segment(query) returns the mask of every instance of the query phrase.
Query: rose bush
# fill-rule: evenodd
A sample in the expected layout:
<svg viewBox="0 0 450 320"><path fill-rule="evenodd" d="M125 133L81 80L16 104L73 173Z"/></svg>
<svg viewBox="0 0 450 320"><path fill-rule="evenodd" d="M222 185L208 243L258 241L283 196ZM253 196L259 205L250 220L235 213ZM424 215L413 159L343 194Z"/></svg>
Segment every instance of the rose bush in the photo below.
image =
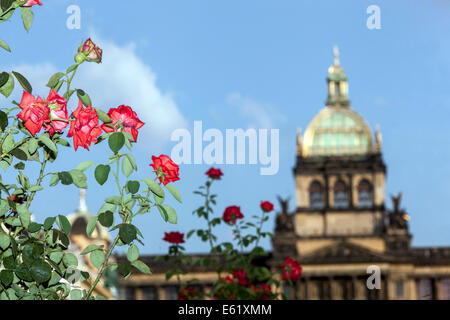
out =
<svg viewBox="0 0 450 320"><path fill-rule="evenodd" d="M101 62L103 51L89 38L80 46L74 58L75 62L62 72L58 72L51 76L47 84L49 91L48 96L33 94L31 85L25 76L15 71L0 73L0 93L7 99L19 84L23 89L21 102L3 102L0 112L0 166L8 175L0 175L0 299L20 300L47 299L89 299L103 298L94 294L95 289L106 271L116 270L126 278L130 275L132 267L149 274L150 268L139 259L139 251L135 243L142 243L142 234L134 222L135 217L156 208L165 222L177 223L176 211L164 202L166 191L181 203L180 194L174 185L166 185L179 180L179 167L167 156L153 157L154 177L136 179L133 175L137 173L137 164L133 155L125 149L132 150L132 143L138 140L138 131L144 124L130 106L111 108L107 113L96 107L85 90L71 88L72 81L80 67L95 67L84 62ZM95 216L87 223L86 234L90 237L99 224L114 234L112 243L107 247L91 244L80 253L89 256L90 263L97 269L94 273L78 270L79 262L76 256L68 251L72 226L66 216L47 217L41 224L31 220L31 204L48 183L51 188L59 183L84 189L88 187L86 174L91 171L97 183L102 186L109 182L117 187L116 193L106 198ZM54 173L48 169L61 152L76 152L80 146L88 150L103 142L107 143L111 153L100 164L87 160L81 162L76 168ZM26 31L30 28L33 20L32 7L41 1L12 1L0 1L0 22L7 21L19 8ZM127 262L112 263L109 258L116 247L127 247ZM30 161L40 164L40 172L35 172L34 183L24 172ZM77 108L70 113L71 99L77 95ZM82 283L88 288L81 290L73 287L73 283ZM168 239L179 244L181 238L168 234ZM0 46L10 52L9 46L0 39ZM72 139L74 151L69 148L71 144L64 136ZM7 181L12 175L13 170L17 181Z"/></svg>
<svg viewBox="0 0 450 320"><path fill-rule="evenodd" d="M260 238L272 237L271 233L263 231L263 225L269 218L269 213L273 211L274 207L272 203L264 200L260 204L261 214L253 216L256 222L247 221L239 206L233 205L225 208L222 218L214 216L213 207L216 203L217 195L211 193L212 184L221 178L223 174L221 170L216 168L211 168L205 173L208 177L207 182L194 192L204 198L204 204L193 212L206 222L206 229L197 229L189 231L187 238L195 234L204 242L209 243L210 249L209 257L192 259L189 255L184 254L185 249L166 235L165 240L171 242L168 254L164 256L166 262L171 258L176 267L166 272L166 279L176 276L180 287L179 300L192 300L209 298L224 300L260 300L287 298L279 289L282 281L292 286L301 277L301 267L298 262L288 257L280 270L274 271L255 262L256 259L268 255L259 244ZM180 280L183 274L183 279L188 279L186 266L198 264L204 267L208 266L217 272L217 278L210 293L194 290L196 279L185 281ZM229 227L233 228L234 242L220 242L212 230L223 222Z"/></svg>

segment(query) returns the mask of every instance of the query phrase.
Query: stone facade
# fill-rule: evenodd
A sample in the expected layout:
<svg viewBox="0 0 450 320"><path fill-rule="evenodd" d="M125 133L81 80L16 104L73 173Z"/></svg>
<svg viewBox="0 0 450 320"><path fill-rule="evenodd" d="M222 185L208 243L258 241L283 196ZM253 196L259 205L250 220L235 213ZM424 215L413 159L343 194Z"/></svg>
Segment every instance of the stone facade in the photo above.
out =
<svg viewBox="0 0 450 320"><path fill-rule="evenodd" d="M295 197L295 208L289 210L287 201L280 199L281 211L277 214L272 253L261 262L277 270L282 265L287 255L301 262L303 269L303 276L294 289L284 287L283 291L293 299L450 299L450 248L412 248L407 214L401 207L401 194L392 198L392 209L387 209L385 195L386 167L382 157L381 134L377 129L373 140L370 129L364 119L350 107L347 79L335 51L335 63L329 68L327 104L311 122L302 138L300 133L297 138L296 164L293 171L296 184ZM160 264L149 256L145 258L154 271L152 276L133 274L126 280L121 280L121 299L177 299L177 289L175 280L165 282L164 273L169 265ZM214 270L190 268L189 278L198 278L202 290L209 290L216 276ZM371 277L373 273L378 271L379 288L369 289L371 284L377 284Z"/></svg>

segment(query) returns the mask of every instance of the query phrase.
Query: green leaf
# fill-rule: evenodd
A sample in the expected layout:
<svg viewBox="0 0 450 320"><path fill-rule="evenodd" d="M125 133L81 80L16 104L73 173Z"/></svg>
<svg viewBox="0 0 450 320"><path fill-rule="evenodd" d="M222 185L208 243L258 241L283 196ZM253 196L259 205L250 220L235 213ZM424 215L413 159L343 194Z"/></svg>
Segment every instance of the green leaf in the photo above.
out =
<svg viewBox="0 0 450 320"><path fill-rule="evenodd" d="M11 50L8 44L4 41L0 39L0 47L6 50L6 51L11 52Z"/></svg>
<svg viewBox="0 0 450 320"><path fill-rule="evenodd" d="M10 209L9 203L5 200L4 199L0 199L0 217L1 217L9 211Z"/></svg>
<svg viewBox="0 0 450 320"><path fill-rule="evenodd" d="M132 154L126 154L126 156L130 162L132 166L133 169L137 171L137 167L135 159ZM128 132L124 132L124 134L126 133L130 134Z"/></svg>
<svg viewBox="0 0 450 320"><path fill-rule="evenodd" d="M71 253L65 253L63 258L63 262L66 267L77 267L78 265L78 261L75 255Z"/></svg>
<svg viewBox="0 0 450 320"><path fill-rule="evenodd" d="M172 195L178 202L182 203L181 196L179 190L175 187L171 185L166 185L165 187Z"/></svg>
<svg viewBox="0 0 450 320"><path fill-rule="evenodd" d="M8 125L8 117L6 113L2 111L0 111L0 128L3 132ZM8 76L10 75L6 74L8 78ZM0 86L1 88L1 84Z"/></svg>
<svg viewBox="0 0 450 320"><path fill-rule="evenodd" d="M128 157L124 157L122 161L122 170L123 174L127 177L129 177L133 171L133 168L131 163Z"/></svg>
<svg viewBox="0 0 450 320"><path fill-rule="evenodd" d="M130 274L131 270L131 268L130 264L126 263L119 263L118 266L119 271L121 275L125 278L126 277Z"/></svg>
<svg viewBox="0 0 450 320"><path fill-rule="evenodd" d="M87 254L96 250L102 250L96 245L90 244L92 245L88 245L81 253L81 255L83 255Z"/></svg>
<svg viewBox="0 0 450 320"><path fill-rule="evenodd" d="M47 263L41 260L37 260L32 264L31 269L31 275L36 282L41 283L48 281L51 277L51 270L52 272L51 266Z"/></svg>
<svg viewBox="0 0 450 320"><path fill-rule="evenodd" d="M7 98L9 97L12 92L14 88L14 79L12 75L7 73L8 77L8 79L6 83L1 86L0 87L0 93L6 97Z"/></svg>
<svg viewBox="0 0 450 320"><path fill-rule="evenodd" d="M86 228L86 233L88 237L90 237L95 229L97 221L97 217L94 217L89 220L89 221Z"/></svg>
<svg viewBox="0 0 450 320"><path fill-rule="evenodd" d="M8 134L4 140L2 144L2 152L4 153L8 153L12 151L14 149L15 145L14 137L10 134Z"/></svg>
<svg viewBox="0 0 450 320"><path fill-rule="evenodd" d="M43 187L42 186L34 185L30 187L29 190L31 192L35 192L43 190Z"/></svg>
<svg viewBox="0 0 450 320"><path fill-rule="evenodd" d="M139 250L137 246L133 244L128 248L127 255L127 259L131 262L132 262L136 261L139 257Z"/></svg>
<svg viewBox="0 0 450 320"><path fill-rule="evenodd" d="M32 87L28 81L24 76L17 72L13 71L12 72L13 74L21 85L25 91L29 92L27 93L32 93Z"/></svg>
<svg viewBox="0 0 450 320"><path fill-rule="evenodd" d="M20 7L21 14L24 27L26 29L27 33L31 27L33 21L34 15L32 11L32 7Z"/></svg>
<svg viewBox="0 0 450 320"><path fill-rule="evenodd" d="M18 204L16 204L16 209L18 213L21 223L23 227L28 228L29 224L30 224L31 214L25 206Z"/></svg>
<svg viewBox="0 0 450 320"><path fill-rule="evenodd" d="M149 178L144 178L142 181L149 187L151 191L159 197L162 198L164 198L164 192L160 185L156 182L153 180Z"/></svg>
<svg viewBox="0 0 450 320"><path fill-rule="evenodd" d="M58 215L56 219L57 224L62 231L66 234L68 235L70 233L71 229L71 225L69 221L66 217L62 215Z"/></svg>
<svg viewBox="0 0 450 320"><path fill-rule="evenodd" d="M90 253L90 260L94 266L98 269L100 268L105 259L105 255L103 251L101 250L96 250Z"/></svg>
<svg viewBox="0 0 450 320"><path fill-rule="evenodd" d="M31 275L29 268L24 264L20 264L15 270L16 275L21 279L27 281L31 281L33 280L32 273ZM37 262L39 262L38 260ZM38 269L39 271L39 268Z"/></svg>
<svg viewBox="0 0 450 320"><path fill-rule="evenodd" d="M95 162L88 160L86 161L84 161L79 164L76 168L77 170L84 171L91 167L95 165Z"/></svg>
<svg viewBox="0 0 450 320"><path fill-rule="evenodd" d="M69 185L73 183L72 175L68 172L64 171L65 172L60 172L58 173L59 179L63 185Z"/></svg>
<svg viewBox="0 0 450 320"><path fill-rule="evenodd" d="M1 74L0 72L0 87L1 87L7 83L9 76L10 75L6 72L2 72Z"/></svg>
<svg viewBox="0 0 450 320"><path fill-rule="evenodd" d="M42 226L43 225L33 222L31 222L28 230L30 233L34 233L40 231Z"/></svg>
<svg viewBox="0 0 450 320"><path fill-rule="evenodd" d="M12 271L10 270L2 270L0 273L0 279L1 281L5 286L9 286L12 282L14 278L14 275Z"/></svg>
<svg viewBox="0 0 450 320"><path fill-rule="evenodd" d="M4 250L5 250L9 247L11 243L10 241L10 237L7 235L3 233L0 233L0 248Z"/></svg>
<svg viewBox="0 0 450 320"><path fill-rule="evenodd" d="M140 183L137 181L128 181L127 184L127 188L130 193L135 194L138 192L140 187Z"/></svg>
<svg viewBox="0 0 450 320"><path fill-rule="evenodd" d="M72 178L74 184L78 187L83 189L87 189L87 183L86 181L87 179L84 173L81 171L77 169L74 169L69 172Z"/></svg>
<svg viewBox="0 0 450 320"><path fill-rule="evenodd" d="M146 274L151 274L151 271L149 267L143 262L139 260L135 260L137 261L132 262L132 265L137 269L143 273Z"/></svg>
<svg viewBox="0 0 450 320"><path fill-rule="evenodd" d="M60 179L59 178L59 174L55 173L56 174L53 174L50 180L49 184L50 186L54 186L57 185Z"/></svg>
<svg viewBox="0 0 450 320"><path fill-rule="evenodd" d="M56 145L50 138L48 133L46 132L45 132L39 136L38 137L39 140L47 147L52 151L55 153L59 152L58 151L58 149Z"/></svg>
<svg viewBox="0 0 450 320"><path fill-rule="evenodd" d="M167 222L174 224L178 223L177 222L177 216L176 212L171 206L167 205L163 205L163 207L165 210L168 216Z"/></svg>
<svg viewBox="0 0 450 320"><path fill-rule="evenodd" d="M61 78L65 76L65 74L61 72L58 72L51 76L46 86L50 88L55 88L55 87L58 83Z"/></svg>
<svg viewBox="0 0 450 320"><path fill-rule="evenodd" d="M117 153L123 146L125 142L125 138L123 134L120 132L115 132L109 137L108 142L110 149L115 153Z"/></svg>
<svg viewBox="0 0 450 320"><path fill-rule="evenodd" d="M90 98L88 94L82 90L80 89L78 89L76 90L78 98L80 99L84 106L92 106L92 103Z"/></svg>
<svg viewBox="0 0 450 320"><path fill-rule="evenodd" d="M71 72L77 68L78 66L79 65L75 64L73 65L72 65L66 69L66 72L67 74Z"/></svg>
<svg viewBox="0 0 450 320"><path fill-rule="evenodd" d="M121 198L118 196L112 196L105 199L106 204L107 203L114 204L118 205L121 204Z"/></svg>
<svg viewBox="0 0 450 320"><path fill-rule="evenodd" d="M159 204L157 204L157 207L163 220L167 222L169 218L168 214L163 206Z"/></svg>
<svg viewBox="0 0 450 320"><path fill-rule="evenodd" d="M75 289L70 291L70 299L73 300L82 300L82 294L81 290L77 289Z"/></svg>
<svg viewBox="0 0 450 320"><path fill-rule="evenodd" d="M100 120L105 123L111 123L112 121L112 119L102 110L98 108L94 108L97 112L97 114Z"/></svg>
<svg viewBox="0 0 450 320"><path fill-rule="evenodd" d="M112 226L113 225L114 217L113 213L109 211L107 211L99 214L98 219L101 225L108 228Z"/></svg>
<svg viewBox="0 0 450 320"><path fill-rule="evenodd" d="M44 230L46 230L46 231L50 229L53 225L56 219L55 217L49 217L45 219L43 226L44 226Z"/></svg>
<svg viewBox="0 0 450 320"><path fill-rule="evenodd" d="M25 163L21 162L18 162L18 163L14 165L14 168L18 170L24 170L25 168ZM34 190L31 190L31 188L28 190L32 192ZM34 186L37 187L39 186Z"/></svg>
<svg viewBox="0 0 450 320"><path fill-rule="evenodd" d="M34 138L30 138L32 139L29 139L28 144L28 150L30 154L34 154L37 151L38 147L38 140Z"/></svg>
<svg viewBox="0 0 450 320"><path fill-rule="evenodd" d="M64 255L64 253L60 251L56 251L51 253L50 253L49 257L51 261L52 261L56 264L59 264L61 261Z"/></svg>
<svg viewBox="0 0 450 320"><path fill-rule="evenodd" d="M136 229L133 225L127 224L121 224L119 227L119 236L122 241L126 244L128 244L135 240L137 235Z"/></svg>
<svg viewBox="0 0 450 320"><path fill-rule="evenodd" d="M95 170L95 178L97 182L101 185L102 185L107 181L110 170L110 166L108 165L103 165L101 164L97 166Z"/></svg>

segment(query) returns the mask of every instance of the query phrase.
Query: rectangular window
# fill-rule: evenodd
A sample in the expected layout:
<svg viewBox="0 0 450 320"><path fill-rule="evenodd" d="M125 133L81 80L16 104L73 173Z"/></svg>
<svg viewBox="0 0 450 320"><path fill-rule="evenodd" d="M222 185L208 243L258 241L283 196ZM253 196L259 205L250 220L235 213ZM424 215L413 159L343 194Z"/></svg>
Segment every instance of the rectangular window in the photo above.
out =
<svg viewBox="0 0 450 320"><path fill-rule="evenodd" d="M152 286L148 286L146 287L142 287L142 299L145 300L156 300L158 299L157 295L157 291L156 287Z"/></svg>
<svg viewBox="0 0 450 320"><path fill-rule="evenodd" d="M445 278L441 280L442 295L442 299L446 300L450 300L450 278Z"/></svg>
<svg viewBox="0 0 450 320"><path fill-rule="evenodd" d="M135 288L133 287L122 287L121 290L121 295L122 299L127 300L135 300L136 298L135 292Z"/></svg>
<svg viewBox="0 0 450 320"><path fill-rule="evenodd" d="M168 300L178 300L178 296L179 290L178 286L169 286L165 287L165 299Z"/></svg>
<svg viewBox="0 0 450 320"><path fill-rule="evenodd" d="M404 285L403 281L398 281L396 282L395 283L395 287L396 297L401 298L405 297L404 296Z"/></svg>
<svg viewBox="0 0 450 320"><path fill-rule="evenodd" d="M433 299L432 292L432 283L431 279L421 279L417 281L418 294L418 298L421 300L429 300Z"/></svg>

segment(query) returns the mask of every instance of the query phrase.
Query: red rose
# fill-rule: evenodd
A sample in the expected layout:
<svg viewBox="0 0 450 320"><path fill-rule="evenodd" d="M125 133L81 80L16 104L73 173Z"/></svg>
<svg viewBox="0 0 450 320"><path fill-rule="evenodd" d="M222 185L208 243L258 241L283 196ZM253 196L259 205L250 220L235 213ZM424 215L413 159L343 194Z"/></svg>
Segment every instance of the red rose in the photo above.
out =
<svg viewBox="0 0 450 320"><path fill-rule="evenodd" d="M160 167L161 171L165 174L163 181L162 177L159 177L160 182L161 182L165 185L169 184L168 183L180 180L179 175L179 167L176 163L171 160L169 156L163 154L158 157L152 156L152 159L153 163L149 165L151 166L157 171Z"/></svg>
<svg viewBox="0 0 450 320"><path fill-rule="evenodd" d="M226 208L223 214L223 220L228 223L235 224L237 219L243 219L244 217L240 210L240 207L236 206L230 206Z"/></svg>
<svg viewBox="0 0 450 320"><path fill-rule="evenodd" d="M51 137L55 131L61 132L65 128L66 128L68 124L68 120L67 103L66 99L62 97L52 88L50 93L47 99L48 106L50 110L50 115L49 120L44 127L49 133Z"/></svg>
<svg viewBox="0 0 450 320"><path fill-rule="evenodd" d="M234 279L235 277L238 281L239 285L245 286L248 285L249 280L246 273L244 269L240 269L233 272Z"/></svg>
<svg viewBox="0 0 450 320"><path fill-rule="evenodd" d="M267 201L262 201L260 205L261 209L265 212L269 212L273 210L274 209L274 205L271 202Z"/></svg>
<svg viewBox="0 0 450 320"><path fill-rule="evenodd" d="M215 179L220 180L221 176L223 175L222 171L218 168L217 169L213 168L210 168L205 174L212 179Z"/></svg>
<svg viewBox="0 0 450 320"><path fill-rule="evenodd" d="M136 112L135 112L128 106L122 105L117 108L112 108L108 111L108 115L112 120L112 124L116 128L112 128L106 124L102 124L102 129L107 133L116 131L120 132L121 131L129 132L133 137L135 143L137 141L138 131L144 124L137 116Z"/></svg>
<svg viewBox="0 0 450 320"><path fill-rule="evenodd" d="M179 292L178 297L179 300L190 300L200 294L200 290L199 288L191 287L187 287Z"/></svg>
<svg viewBox="0 0 450 320"><path fill-rule="evenodd" d="M41 97L36 98L28 92L24 91L20 105L19 105L22 110L17 116L20 119L24 121L24 125L30 132L34 136L38 132L39 132L44 124L49 121L49 114L50 110L47 105L47 102L43 101Z"/></svg>
<svg viewBox="0 0 450 320"><path fill-rule="evenodd" d="M96 110L90 106L84 108L80 100L79 105L77 109L73 113L75 119L71 121L68 137L74 137L74 147L76 151L79 146L83 147L89 151L89 147L92 142L97 142L97 138L102 132L99 122L98 116Z"/></svg>
<svg viewBox="0 0 450 320"><path fill-rule="evenodd" d="M251 283L250 288L255 292L253 293L257 294L260 299L265 300L266 300L270 298L271 291L271 287L266 284L267 283L262 283L259 288L252 284Z"/></svg>
<svg viewBox="0 0 450 320"><path fill-rule="evenodd" d="M29 0L22 6L26 7L30 7L37 4L39 5L43 5L42 4L40 0Z"/></svg>
<svg viewBox="0 0 450 320"><path fill-rule="evenodd" d="M282 266L282 271L283 269L282 276L283 280L285 280L289 279L294 282L301 278L302 268L299 262L298 262L294 260L289 257L287 257L285 261L285 265Z"/></svg>
<svg viewBox="0 0 450 320"><path fill-rule="evenodd" d="M234 282L231 276L227 275L229 276L223 277L220 279L224 281L231 284L234 283Z"/></svg>
<svg viewBox="0 0 450 320"><path fill-rule="evenodd" d="M163 240L170 243L175 244L185 243L184 242L184 233L174 232L166 233L166 231Z"/></svg>

